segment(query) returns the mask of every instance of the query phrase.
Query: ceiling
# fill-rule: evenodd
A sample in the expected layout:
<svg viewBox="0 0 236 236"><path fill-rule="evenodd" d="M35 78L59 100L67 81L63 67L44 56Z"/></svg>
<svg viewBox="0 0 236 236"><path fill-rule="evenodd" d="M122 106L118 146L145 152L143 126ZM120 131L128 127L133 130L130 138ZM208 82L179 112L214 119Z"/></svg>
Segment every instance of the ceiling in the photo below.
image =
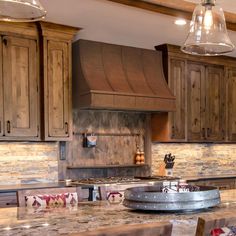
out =
<svg viewBox="0 0 236 236"><path fill-rule="evenodd" d="M188 24L181 27L174 24L175 17L170 16L130 6L123 5L118 3L105 0L49 0L40 0L40 1L47 11L47 15L46 20L57 23L79 27L83 28L76 36L75 40L80 38L117 44L145 48L154 49L154 46L165 43L180 45L182 45L187 35L189 27ZM236 13L236 2L231 0L217 0L217 3L221 3L223 8L233 13ZM236 45L236 32L228 30L229 35L233 43ZM236 50L229 55L236 57ZM198 4L199 0L187 0ZM155 2L155 0L149 0L149 2Z"/></svg>

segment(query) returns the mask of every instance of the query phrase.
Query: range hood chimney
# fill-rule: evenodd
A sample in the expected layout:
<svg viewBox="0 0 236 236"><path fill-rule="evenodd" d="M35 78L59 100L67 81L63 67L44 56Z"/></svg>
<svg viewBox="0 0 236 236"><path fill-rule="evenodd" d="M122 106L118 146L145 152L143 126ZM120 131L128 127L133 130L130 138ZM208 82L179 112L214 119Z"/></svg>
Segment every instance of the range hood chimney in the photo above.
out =
<svg viewBox="0 0 236 236"><path fill-rule="evenodd" d="M161 52L150 50L124 46L110 44L85 40L79 40L73 43L73 102L81 109L96 109L119 110L124 110L145 112L168 111L175 111L175 98L169 89L163 74L162 57Z"/></svg>

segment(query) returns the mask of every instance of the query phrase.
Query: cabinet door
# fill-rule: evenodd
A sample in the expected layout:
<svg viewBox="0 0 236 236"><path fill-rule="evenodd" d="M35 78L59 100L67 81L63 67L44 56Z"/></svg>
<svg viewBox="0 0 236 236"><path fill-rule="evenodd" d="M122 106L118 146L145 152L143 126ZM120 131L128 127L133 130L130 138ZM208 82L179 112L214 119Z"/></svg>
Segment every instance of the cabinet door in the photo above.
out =
<svg viewBox="0 0 236 236"><path fill-rule="evenodd" d="M70 138L72 125L71 116L71 111L72 113L71 104L71 82L70 59L70 45L66 42L61 42L50 40L45 40L47 46L45 49L45 59L44 57L46 67L45 72L45 140L66 140Z"/></svg>
<svg viewBox="0 0 236 236"><path fill-rule="evenodd" d="M202 65L195 63L190 62L192 63L188 63L187 76L187 82L188 86L187 91L187 116L188 122L187 120L188 130L188 140L193 141L198 141L205 140L206 136L205 123L205 67Z"/></svg>
<svg viewBox="0 0 236 236"><path fill-rule="evenodd" d="M2 72L2 58L3 60L2 55L2 38L0 38L0 136L3 136L3 121L4 123L3 118L3 87Z"/></svg>
<svg viewBox="0 0 236 236"><path fill-rule="evenodd" d="M227 100L228 106L228 137L229 141L236 141L236 91L236 68L229 68L228 71L228 84L227 82L228 89L228 96Z"/></svg>
<svg viewBox="0 0 236 236"><path fill-rule="evenodd" d="M176 111L174 112L170 112L171 137L171 139L182 140L186 139L185 138L185 123L186 125L185 118L185 66L185 62L186 61L178 59L172 58L170 59L169 80L169 86L173 93L176 98Z"/></svg>
<svg viewBox="0 0 236 236"><path fill-rule="evenodd" d="M35 40L6 36L3 39L3 72L4 94L4 100L5 136L12 137L38 137L38 100L37 77L38 73L37 60L37 44Z"/></svg>
<svg viewBox="0 0 236 236"><path fill-rule="evenodd" d="M206 139L209 141L219 141L224 140L225 136L225 92L224 73L224 69L223 67L215 66L206 66L206 127L205 125L206 131Z"/></svg>

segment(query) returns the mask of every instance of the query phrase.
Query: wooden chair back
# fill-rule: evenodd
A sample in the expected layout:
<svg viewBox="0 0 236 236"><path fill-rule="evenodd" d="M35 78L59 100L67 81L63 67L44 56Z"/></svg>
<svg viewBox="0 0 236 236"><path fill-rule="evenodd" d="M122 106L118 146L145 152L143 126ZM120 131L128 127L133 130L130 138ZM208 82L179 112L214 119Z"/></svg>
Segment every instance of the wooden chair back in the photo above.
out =
<svg viewBox="0 0 236 236"><path fill-rule="evenodd" d="M171 236L172 230L172 224L169 222L158 222L154 223L144 224L126 225L118 226L102 228L96 230L83 232L79 233L71 234L68 236L120 236L167 236Z"/></svg>
<svg viewBox="0 0 236 236"><path fill-rule="evenodd" d="M198 220L196 232L195 236L210 236L212 230L230 226L235 226L236 228L236 213L234 212L230 213L226 213L216 214L212 213L212 215L204 217L199 217Z"/></svg>
<svg viewBox="0 0 236 236"><path fill-rule="evenodd" d="M17 193L17 203L18 207L25 207L26 205L26 201L25 197L28 196L40 195L49 194L55 195L57 194L70 193L74 193L76 192L78 196L78 201L81 201L82 191L81 187L64 187L62 188L48 188L38 189L22 190L18 190Z"/></svg>

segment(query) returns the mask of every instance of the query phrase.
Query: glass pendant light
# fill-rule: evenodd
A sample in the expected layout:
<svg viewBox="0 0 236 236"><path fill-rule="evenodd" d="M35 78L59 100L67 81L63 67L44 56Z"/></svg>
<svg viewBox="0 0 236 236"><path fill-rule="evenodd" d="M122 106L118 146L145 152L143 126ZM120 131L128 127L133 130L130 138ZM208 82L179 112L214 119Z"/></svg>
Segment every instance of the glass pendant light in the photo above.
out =
<svg viewBox="0 0 236 236"><path fill-rule="evenodd" d="M184 44L181 48L182 51L189 54L207 56L212 56L219 55L233 51L234 46L229 38L227 31L224 14L222 8L216 5L215 0L202 0L201 4L197 5L193 13L192 20L190 24L190 30L186 40Z"/></svg>
<svg viewBox="0 0 236 236"><path fill-rule="evenodd" d="M21 22L34 21L40 20L44 18L46 14L46 12L42 5L40 4L39 0L0 0L0 20L7 21Z"/></svg>

